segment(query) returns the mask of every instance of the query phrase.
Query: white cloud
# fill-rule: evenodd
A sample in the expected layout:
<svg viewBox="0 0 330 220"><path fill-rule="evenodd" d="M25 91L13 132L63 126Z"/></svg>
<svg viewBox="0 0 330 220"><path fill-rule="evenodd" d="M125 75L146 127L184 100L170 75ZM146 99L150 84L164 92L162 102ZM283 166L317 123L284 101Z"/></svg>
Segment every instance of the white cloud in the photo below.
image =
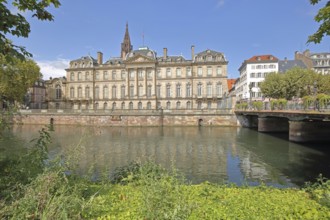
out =
<svg viewBox="0 0 330 220"><path fill-rule="evenodd" d="M51 77L53 78L57 77L61 77L66 76L66 72L65 69L69 67L69 60L65 59L58 58L58 59L52 61L46 60L42 60L36 61L40 68L40 71L43 75L43 79L47 80Z"/></svg>
<svg viewBox="0 0 330 220"><path fill-rule="evenodd" d="M225 3L225 0L218 0L217 7L218 8L222 7Z"/></svg>

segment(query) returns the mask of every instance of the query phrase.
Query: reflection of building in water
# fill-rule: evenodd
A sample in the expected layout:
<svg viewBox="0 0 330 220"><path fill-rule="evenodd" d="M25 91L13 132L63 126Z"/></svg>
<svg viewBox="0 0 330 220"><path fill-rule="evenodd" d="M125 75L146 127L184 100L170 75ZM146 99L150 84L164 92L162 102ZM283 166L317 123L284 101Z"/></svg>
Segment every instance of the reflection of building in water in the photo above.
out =
<svg viewBox="0 0 330 220"><path fill-rule="evenodd" d="M250 152L246 153L242 159L241 157L241 167L244 177L253 180L257 181L261 181L269 179L269 174L265 165L263 165L260 161L256 162L253 162L253 159Z"/></svg>

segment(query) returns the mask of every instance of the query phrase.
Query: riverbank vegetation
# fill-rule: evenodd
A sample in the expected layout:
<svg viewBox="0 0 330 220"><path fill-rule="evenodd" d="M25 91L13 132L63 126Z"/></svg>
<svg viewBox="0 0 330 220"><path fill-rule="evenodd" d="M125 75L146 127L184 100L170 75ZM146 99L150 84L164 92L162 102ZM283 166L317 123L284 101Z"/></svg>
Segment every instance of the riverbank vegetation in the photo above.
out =
<svg viewBox="0 0 330 220"><path fill-rule="evenodd" d="M151 161L143 163L136 162L116 169L110 176L105 171L96 182L92 175L82 176L75 171L79 157L79 149L70 154L52 159L48 158L47 146L50 141L50 131L46 128L39 131L39 138L35 140L29 148L16 149L15 151L23 151L13 157L10 149L1 149L0 190L0 219L7 219L275 219L330 219L330 181L321 177L317 183L310 184L301 189L293 188L280 189L262 185L254 187L225 184L218 185L206 182L198 185L189 184L181 174L174 168L167 170ZM94 174L93 167L90 174Z"/></svg>

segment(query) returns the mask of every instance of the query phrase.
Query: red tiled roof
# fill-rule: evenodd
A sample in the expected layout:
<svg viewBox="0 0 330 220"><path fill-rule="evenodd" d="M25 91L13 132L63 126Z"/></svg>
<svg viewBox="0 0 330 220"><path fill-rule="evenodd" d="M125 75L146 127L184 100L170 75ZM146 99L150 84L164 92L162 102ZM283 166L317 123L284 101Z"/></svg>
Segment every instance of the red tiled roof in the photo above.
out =
<svg viewBox="0 0 330 220"><path fill-rule="evenodd" d="M235 83L236 81L236 79L227 79L228 91L230 91Z"/></svg>
<svg viewBox="0 0 330 220"><path fill-rule="evenodd" d="M256 55L247 60L247 62L252 62L267 61L278 61L278 58L274 57L276 56L270 55Z"/></svg>

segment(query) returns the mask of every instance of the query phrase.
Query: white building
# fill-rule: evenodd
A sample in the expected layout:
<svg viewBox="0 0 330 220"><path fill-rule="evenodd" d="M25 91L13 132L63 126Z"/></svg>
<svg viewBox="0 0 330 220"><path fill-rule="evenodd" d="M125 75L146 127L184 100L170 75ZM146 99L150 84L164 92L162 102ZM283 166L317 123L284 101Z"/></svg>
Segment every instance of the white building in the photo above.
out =
<svg viewBox="0 0 330 220"><path fill-rule="evenodd" d="M243 62L239 69L240 75L240 79L237 84L236 91L236 95L237 101L244 100L249 100L251 95L251 100L262 100L263 95L260 90L259 84L265 79L266 75L272 72L278 72L279 68L279 59L272 55L256 55L247 60Z"/></svg>

